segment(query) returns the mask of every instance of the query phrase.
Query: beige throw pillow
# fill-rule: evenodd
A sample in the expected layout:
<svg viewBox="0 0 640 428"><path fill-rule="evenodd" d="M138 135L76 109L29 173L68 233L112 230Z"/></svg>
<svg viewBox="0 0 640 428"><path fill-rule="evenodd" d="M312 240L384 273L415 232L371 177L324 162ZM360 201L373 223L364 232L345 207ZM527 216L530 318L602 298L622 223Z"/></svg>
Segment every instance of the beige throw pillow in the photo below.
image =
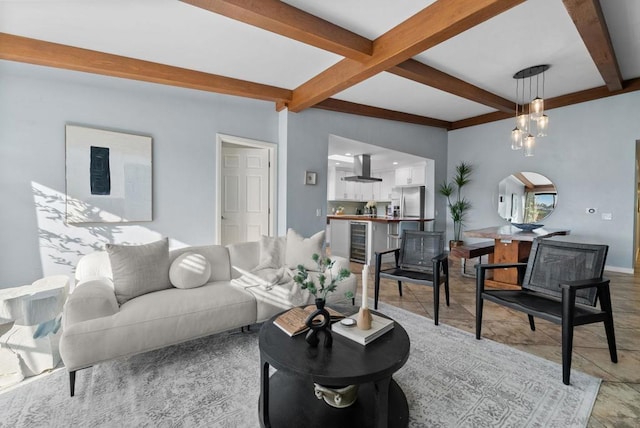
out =
<svg viewBox="0 0 640 428"><path fill-rule="evenodd" d="M171 264L169 271L169 276L171 284L177 288L186 289L199 287L209 282L211 274L211 265L207 259L201 254L193 252L186 252L177 257Z"/></svg>
<svg viewBox="0 0 640 428"><path fill-rule="evenodd" d="M169 262L168 239L165 238L159 241L143 245L123 245L107 244L106 249L108 253L112 269L114 287L117 301L121 305L130 300L141 295L160 290L171 288L169 280Z"/></svg>
<svg viewBox="0 0 640 428"><path fill-rule="evenodd" d="M298 265L302 265L308 270L316 271L318 267L316 263L312 260L313 253L323 256L323 248L325 237L325 231L318 232L309 238L304 238L291 228L287 231L286 250L286 265L291 269L296 269Z"/></svg>

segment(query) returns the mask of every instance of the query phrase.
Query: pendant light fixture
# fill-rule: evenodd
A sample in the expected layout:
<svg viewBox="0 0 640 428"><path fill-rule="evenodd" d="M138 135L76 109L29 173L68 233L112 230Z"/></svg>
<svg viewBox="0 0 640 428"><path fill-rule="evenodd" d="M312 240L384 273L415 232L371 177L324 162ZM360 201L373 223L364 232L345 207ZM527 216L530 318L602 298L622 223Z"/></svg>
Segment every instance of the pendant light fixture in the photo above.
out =
<svg viewBox="0 0 640 428"><path fill-rule="evenodd" d="M547 135L547 131L549 119L544 110L544 99L545 71L549 69L551 65L538 65L523 69L513 75L516 82L515 126L511 133L511 146L512 150L519 150L524 148L523 152L525 156L533 156L536 142L536 137L543 137ZM535 98L533 98L532 81L533 76L536 82ZM526 83L528 83L529 89L528 97L525 98L525 89ZM542 73L542 92L540 95L540 76ZM524 82L526 78L528 82ZM522 88L520 92L520 85Z"/></svg>

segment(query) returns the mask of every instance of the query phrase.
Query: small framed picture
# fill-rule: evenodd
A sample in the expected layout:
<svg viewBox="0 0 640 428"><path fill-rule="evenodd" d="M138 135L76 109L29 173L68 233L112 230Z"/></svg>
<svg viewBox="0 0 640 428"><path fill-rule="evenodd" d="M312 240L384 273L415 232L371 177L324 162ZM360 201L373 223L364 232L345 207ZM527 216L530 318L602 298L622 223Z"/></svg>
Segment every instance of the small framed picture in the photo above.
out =
<svg viewBox="0 0 640 428"><path fill-rule="evenodd" d="M306 171L305 174L305 185L316 185L317 177L317 173L315 172Z"/></svg>

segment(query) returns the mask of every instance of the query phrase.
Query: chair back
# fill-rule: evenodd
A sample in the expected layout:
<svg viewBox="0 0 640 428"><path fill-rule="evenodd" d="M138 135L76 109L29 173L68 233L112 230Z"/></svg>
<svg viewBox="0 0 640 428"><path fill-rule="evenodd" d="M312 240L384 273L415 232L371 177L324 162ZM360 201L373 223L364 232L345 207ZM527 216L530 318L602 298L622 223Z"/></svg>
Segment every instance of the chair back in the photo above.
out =
<svg viewBox="0 0 640 428"><path fill-rule="evenodd" d="M402 235L400 256L398 262L401 269L431 272L433 271L433 258L443 253L444 249L444 232L430 232L424 231L404 230Z"/></svg>
<svg viewBox="0 0 640 428"><path fill-rule="evenodd" d="M559 283L566 281L593 279L602 277L608 250L608 245L587 244L556 241L549 239L537 239L533 242L528 262L522 288L561 298L562 293ZM588 305L595 306L597 298L597 288L591 288L577 291L576 302Z"/></svg>

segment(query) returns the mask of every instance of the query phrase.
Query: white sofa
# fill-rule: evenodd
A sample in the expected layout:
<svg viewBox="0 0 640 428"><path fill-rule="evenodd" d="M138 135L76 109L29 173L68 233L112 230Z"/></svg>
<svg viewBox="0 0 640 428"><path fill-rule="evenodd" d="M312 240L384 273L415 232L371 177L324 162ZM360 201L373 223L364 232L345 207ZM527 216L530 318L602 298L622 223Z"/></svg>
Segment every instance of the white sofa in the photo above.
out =
<svg viewBox="0 0 640 428"><path fill-rule="evenodd" d="M70 395L74 395L76 371L104 361L136 354L263 321L275 314L293 306L312 303L315 298L292 281L290 266L299 262L311 267L304 259L310 260L309 252L318 249L319 235L324 242L324 231L305 240L290 229L286 237L272 238L263 237L260 241L223 246L215 245L184 248L168 252L167 240L136 247L107 246L107 250L93 253L82 257L76 269L77 285L66 301L63 313L63 331L60 342L60 353L70 376ZM122 269L133 271L140 281L136 286L142 288L143 294L122 296ZM355 295L356 278L352 275L339 283L338 289L327 297L328 303L344 301L348 291ZM330 274L336 275L339 270L349 266L348 260L336 257ZM144 254L139 258L133 249L154 247L152 255ZM181 269L185 266L197 266L193 271ZM119 260L117 251L126 250ZM163 283L157 288L149 282ZM199 276L204 285L193 279Z"/></svg>

